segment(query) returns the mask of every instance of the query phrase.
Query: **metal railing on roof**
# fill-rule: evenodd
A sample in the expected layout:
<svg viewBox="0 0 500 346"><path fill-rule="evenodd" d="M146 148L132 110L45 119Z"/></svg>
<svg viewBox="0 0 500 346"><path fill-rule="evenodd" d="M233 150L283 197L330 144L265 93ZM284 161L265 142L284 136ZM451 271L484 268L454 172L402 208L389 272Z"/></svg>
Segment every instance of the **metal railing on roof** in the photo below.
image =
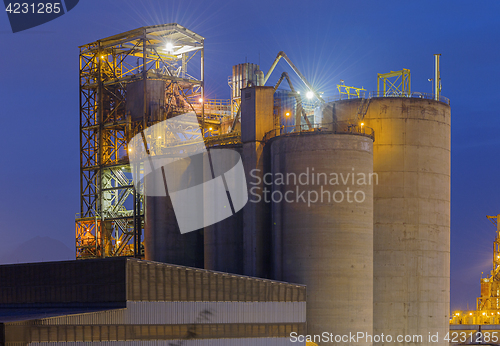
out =
<svg viewBox="0 0 500 346"><path fill-rule="evenodd" d="M297 126L293 125L287 126L282 126L279 128L274 129L266 133L263 140L265 142L274 137L281 136L291 136L304 134L319 133L352 134L366 136L375 139L374 131L371 127L357 125L344 122L338 122L334 123L323 123L311 124L311 126L304 124Z"/></svg>
<svg viewBox="0 0 500 346"><path fill-rule="evenodd" d="M373 91L368 93L368 99L372 98L381 97L396 97L419 98L424 99L435 100L436 95L432 93L414 92L409 93L405 93L390 91L382 92ZM366 92L360 92L359 96L352 94L348 96L342 94L328 97L326 99L327 102L332 102L341 100L354 99L360 99L367 98ZM450 105L450 99L446 97L439 95L439 101Z"/></svg>
<svg viewBox="0 0 500 346"><path fill-rule="evenodd" d="M396 97L417 98L435 100L436 98L436 94L431 93L415 92L408 93L394 92L393 91L387 92L381 92L373 91L369 93L369 98L382 97ZM439 101L447 104L450 105L450 99L446 97L439 95Z"/></svg>

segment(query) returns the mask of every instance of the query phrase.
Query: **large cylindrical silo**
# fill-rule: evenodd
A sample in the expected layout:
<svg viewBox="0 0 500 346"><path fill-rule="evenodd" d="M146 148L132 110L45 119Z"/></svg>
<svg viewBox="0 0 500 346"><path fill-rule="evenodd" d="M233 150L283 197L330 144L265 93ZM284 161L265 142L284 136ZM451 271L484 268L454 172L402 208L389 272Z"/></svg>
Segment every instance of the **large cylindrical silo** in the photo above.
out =
<svg viewBox="0 0 500 346"><path fill-rule="evenodd" d="M326 332L336 335L346 335L359 333L372 334L373 318L373 185L373 138L357 134L313 133L303 133L299 135L286 135L271 139L271 158L272 174L264 177L265 186L272 187L272 193L266 193L272 203L274 279L307 285L307 318L309 335L319 335ZM364 339L357 342L346 340L332 344L353 345L372 345ZM333 343L316 340L320 346Z"/></svg>
<svg viewBox="0 0 500 346"><path fill-rule="evenodd" d="M436 345L448 345L442 338L449 330L450 268L450 188L451 114L449 105L439 101L423 99L386 97L388 98L371 98L364 124L374 129L376 136L374 147L374 172L378 173L379 181L374 188L374 334L423 335L424 343L429 334L439 333L440 339ZM421 345L421 342L400 343L407 345Z"/></svg>
<svg viewBox="0 0 500 346"><path fill-rule="evenodd" d="M223 220L204 228L204 257L205 269L238 274L244 274L243 261L244 263L243 254L243 211L240 210L231 216ZM224 166L229 165L234 163L232 158L227 155L218 155L220 158L229 161ZM219 150L226 150L228 146L212 147L209 152L214 153ZM241 154L242 149L241 145L229 148ZM209 201L215 203L220 203L210 196L206 196Z"/></svg>
<svg viewBox="0 0 500 346"><path fill-rule="evenodd" d="M145 259L152 261L181 265L193 267L203 268L203 235L201 230L181 234L180 230L170 195L163 182L153 178L148 175L144 178L145 192L145 225L144 229ZM188 173L191 160L188 158L177 162L178 170L183 168ZM170 178L170 180L176 180L173 185L183 185L179 181L185 179L185 174L180 174ZM148 195L150 191L154 192L161 190L166 191L167 196L154 196ZM190 208L187 204L186 208Z"/></svg>

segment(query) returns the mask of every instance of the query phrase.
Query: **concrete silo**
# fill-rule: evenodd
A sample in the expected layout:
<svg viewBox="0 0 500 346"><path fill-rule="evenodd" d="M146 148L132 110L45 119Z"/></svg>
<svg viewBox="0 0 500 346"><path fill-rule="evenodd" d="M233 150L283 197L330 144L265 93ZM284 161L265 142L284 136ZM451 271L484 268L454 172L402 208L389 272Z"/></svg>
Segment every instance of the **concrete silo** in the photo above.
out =
<svg viewBox="0 0 500 346"><path fill-rule="evenodd" d="M424 343L429 334L444 336L448 331L449 316L450 268L450 187L451 115L449 103L425 98L395 97L376 97L369 99L355 99L333 102L324 107L322 115L324 124L334 123L338 124L355 123L362 104L367 105L366 114L362 121L365 127L371 127L376 135L373 150L373 168L379 179L378 184L374 185L373 203L374 207L373 221L374 247L373 269L374 281L374 335L422 335ZM415 345L419 343L408 342L403 345Z"/></svg>
<svg viewBox="0 0 500 346"><path fill-rule="evenodd" d="M237 274L243 274L243 251L244 247L243 240L243 210L239 210L231 216L217 223L204 227L204 269ZM214 147L210 149L210 153L215 154L226 162L221 166L232 166L235 162L227 155L217 155L217 151L226 150L229 146L223 146L219 147ZM230 148L241 154L242 149L240 145L236 145ZM221 203L214 198L211 198L210 203Z"/></svg>
<svg viewBox="0 0 500 346"><path fill-rule="evenodd" d="M273 270L275 279L307 285L307 309L308 335L319 335L325 332L341 335L360 332L372 335L373 317L373 183L373 139L369 136L352 133L339 134L332 132L305 132L276 137L271 140L271 155L272 177L264 177L264 182L273 192L267 196L272 200ZM342 345L372 345L363 339L353 344L343 339ZM331 344L316 340L320 345Z"/></svg>
<svg viewBox="0 0 500 346"><path fill-rule="evenodd" d="M429 334L439 332L441 345L447 344L441 337L448 333L450 288L450 189L451 113L449 103L427 99L399 97L371 98L364 121L365 125L373 128L377 136L374 145L374 171L379 175L379 184L374 187L374 333L389 333L393 335L423 335L425 341ZM405 343L405 345L415 345L418 343Z"/></svg>

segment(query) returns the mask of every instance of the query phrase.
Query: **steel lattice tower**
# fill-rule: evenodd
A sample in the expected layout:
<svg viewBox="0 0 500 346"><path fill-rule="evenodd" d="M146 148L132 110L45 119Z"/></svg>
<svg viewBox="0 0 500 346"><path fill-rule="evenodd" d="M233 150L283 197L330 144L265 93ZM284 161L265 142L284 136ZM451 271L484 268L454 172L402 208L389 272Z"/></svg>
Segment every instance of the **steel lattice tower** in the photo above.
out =
<svg viewBox="0 0 500 346"><path fill-rule="evenodd" d="M155 123L184 112L195 111L204 127L205 117L203 103L195 109L192 104L201 97L203 101L204 71L204 38L197 34L177 24L167 24L141 28L103 39L80 47L80 205L80 212L76 219L76 258L119 256L142 256L142 236L144 225L144 208L143 197L134 187L128 156L127 144L134 135Z"/></svg>

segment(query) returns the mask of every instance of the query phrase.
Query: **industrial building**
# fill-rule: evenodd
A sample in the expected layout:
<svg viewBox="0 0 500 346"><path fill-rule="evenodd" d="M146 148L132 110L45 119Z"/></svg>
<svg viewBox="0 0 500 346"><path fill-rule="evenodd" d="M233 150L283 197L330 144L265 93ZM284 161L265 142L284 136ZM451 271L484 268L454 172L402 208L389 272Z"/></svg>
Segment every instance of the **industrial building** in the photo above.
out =
<svg viewBox="0 0 500 346"><path fill-rule="evenodd" d="M103 259L0 266L0 342L1 346L40 345L233 345L288 345L290 332L305 333L305 286L296 285L178 266L123 257Z"/></svg>
<svg viewBox="0 0 500 346"><path fill-rule="evenodd" d="M227 302L239 306L254 289L236 282L261 282L293 292L281 301L286 305L268 307L274 319L268 322L265 309L251 321L243 310L241 324L263 323L257 345L290 344L290 331L303 335L363 333L373 338L332 343L348 345L384 345L395 342L383 342L372 336L447 334L449 327L451 102L440 94L439 53L435 57L435 94L412 92L408 68L378 75L376 93L339 83L337 99L325 101L282 51L265 75L258 65L247 63L234 66L229 80L230 100L209 100L204 95L204 38L176 23L142 28L80 46L80 70L81 208L76 224L76 266L91 266L95 258L130 256L147 261L121 260L127 267L168 268L212 277L225 275L234 279L238 294L220 298L202 297L195 302ZM198 121L183 121L175 130L187 143L177 153L189 151L189 140L199 138L215 158L223 149L236 153L241 159L249 201L238 210L227 182L222 195L202 194L204 206L230 205L230 216L189 233L180 233L178 216L196 210L194 205L185 205L186 210L175 209L175 191L167 191L165 196L147 195L147 165L130 165L135 153L130 141L142 137L147 161L155 157L155 142L167 147L173 143L170 136L148 134L147 129L187 113L194 113ZM281 59L285 60L308 89L302 97L285 73L278 77L271 74ZM253 338L256 334L217 329L212 335L194 322L197 334L216 339ZM90 324L82 318L53 317L52 324L72 323L83 328ZM104 324L116 312L92 312L94 326ZM180 328L168 335L150 329L141 336L179 339ZM121 302L120 325L133 305L128 292ZM183 324L186 319L181 312L158 324ZM172 306L190 285L186 275L186 285L179 286L179 297L168 296ZM150 317L159 312L152 302L142 313ZM276 301L268 295L250 300L253 304ZM186 178L193 158L174 179ZM156 285L154 280L167 280L168 274L158 272L148 287ZM24 325L44 325L38 317L24 320ZM6 321L4 334L17 333L11 321ZM201 175L203 184L223 175L224 174ZM222 313L222 323L232 323L230 311ZM278 91L278 86L286 79L291 91ZM297 306L296 315L289 315L286 304ZM127 275L127 290L138 284ZM124 332L121 340L139 340ZM202 293L209 280L198 281ZM268 323L283 324L274 331ZM117 340L114 334L98 340ZM422 342L399 342L401 345L416 345ZM140 323L155 325L155 318ZM82 334L71 341L84 342ZM315 339L318 346L331 343ZM205 288L217 292L220 286ZM206 345L192 341L185 345Z"/></svg>

